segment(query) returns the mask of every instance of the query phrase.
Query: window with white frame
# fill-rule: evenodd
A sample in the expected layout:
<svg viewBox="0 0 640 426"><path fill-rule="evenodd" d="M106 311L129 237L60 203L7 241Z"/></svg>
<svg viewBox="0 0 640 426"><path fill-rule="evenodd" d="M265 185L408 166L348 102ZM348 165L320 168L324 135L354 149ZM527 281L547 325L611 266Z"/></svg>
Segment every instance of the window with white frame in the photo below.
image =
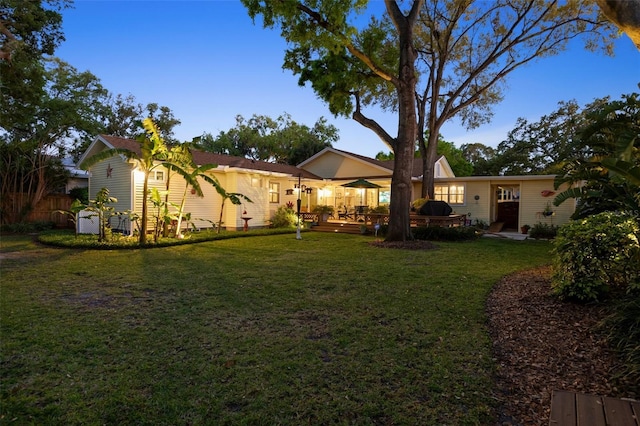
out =
<svg viewBox="0 0 640 426"><path fill-rule="evenodd" d="M152 181L160 182L164 182L165 176L165 171L163 170L152 170L149 175L149 180Z"/></svg>
<svg viewBox="0 0 640 426"><path fill-rule="evenodd" d="M435 185L434 192L434 200L444 201L450 204L464 204L465 197L465 186L457 184L447 184L443 185Z"/></svg>
<svg viewBox="0 0 640 426"><path fill-rule="evenodd" d="M274 182L270 182L269 185L269 202L272 203L279 203L280 201L280 183Z"/></svg>

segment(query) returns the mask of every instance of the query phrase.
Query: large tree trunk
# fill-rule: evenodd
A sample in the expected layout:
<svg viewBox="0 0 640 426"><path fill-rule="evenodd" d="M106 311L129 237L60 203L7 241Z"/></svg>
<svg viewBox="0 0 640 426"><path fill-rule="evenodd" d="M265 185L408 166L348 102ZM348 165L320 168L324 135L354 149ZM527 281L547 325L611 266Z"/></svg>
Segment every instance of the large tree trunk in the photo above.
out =
<svg viewBox="0 0 640 426"><path fill-rule="evenodd" d="M415 66L416 53L413 47L413 28L417 12L413 11L408 18L402 15L394 2L387 2L387 7L399 32L400 56L398 84L396 88L398 95L398 135L394 152L394 170L391 185L390 216L389 225L386 241L404 241L413 239L410 226L410 205L412 193L412 183L411 179L417 129L416 100L415 89L417 81Z"/></svg>
<svg viewBox="0 0 640 426"><path fill-rule="evenodd" d="M628 35L635 45L640 51L640 0L597 0L597 4L601 9L606 17Z"/></svg>
<svg viewBox="0 0 640 426"><path fill-rule="evenodd" d="M435 164L438 156L437 151L439 128L435 129L430 126L427 144L426 147L426 156L423 157L423 168L422 187L421 194L423 198L433 199L434 195L435 177L434 178L435 168Z"/></svg>

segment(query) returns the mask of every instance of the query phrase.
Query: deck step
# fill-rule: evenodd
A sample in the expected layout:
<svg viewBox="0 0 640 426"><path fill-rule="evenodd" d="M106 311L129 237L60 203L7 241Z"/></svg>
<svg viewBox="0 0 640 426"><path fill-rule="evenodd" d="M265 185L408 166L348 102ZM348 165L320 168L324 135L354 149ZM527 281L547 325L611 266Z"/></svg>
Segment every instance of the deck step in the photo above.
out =
<svg viewBox="0 0 640 426"><path fill-rule="evenodd" d="M323 232L343 233L354 234L361 234L361 230L360 228L361 224L355 223L326 222L321 222L320 224L314 225L310 228L312 231Z"/></svg>

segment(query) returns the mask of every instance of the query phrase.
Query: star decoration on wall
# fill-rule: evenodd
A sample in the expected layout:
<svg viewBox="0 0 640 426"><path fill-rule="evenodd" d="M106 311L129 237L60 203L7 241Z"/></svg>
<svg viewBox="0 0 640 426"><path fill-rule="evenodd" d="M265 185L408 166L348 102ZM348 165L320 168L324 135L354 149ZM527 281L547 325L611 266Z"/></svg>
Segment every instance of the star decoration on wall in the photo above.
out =
<svg viewBox="0 0 640 426"><path fill-rule="evenodd" d="M107 168L106 170L107 174L107 178L113 177L112 176L112 172L113 170L109 163Z"/></svg>

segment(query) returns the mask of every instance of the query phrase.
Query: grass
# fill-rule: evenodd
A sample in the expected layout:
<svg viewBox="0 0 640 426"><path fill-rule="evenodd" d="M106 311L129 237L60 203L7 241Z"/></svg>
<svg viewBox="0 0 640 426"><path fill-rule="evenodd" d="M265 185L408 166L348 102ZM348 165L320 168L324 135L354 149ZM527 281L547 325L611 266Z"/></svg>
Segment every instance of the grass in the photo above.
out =
<svg viewBox="0 0 640 426"><path fill-rule="evenodd" d="M35 246L27 237L3 236L0 302L2 346L0 423L14 424L265 424L493 424L492 363L489 338L485 326L484 302L490 289L504 274L550 262L548 242L487 239L464 243L438 243L438 250L412 251L369 247L370 237L307 232L299 242L292 234L223 240L149 250L84 250Z"/></svg>

